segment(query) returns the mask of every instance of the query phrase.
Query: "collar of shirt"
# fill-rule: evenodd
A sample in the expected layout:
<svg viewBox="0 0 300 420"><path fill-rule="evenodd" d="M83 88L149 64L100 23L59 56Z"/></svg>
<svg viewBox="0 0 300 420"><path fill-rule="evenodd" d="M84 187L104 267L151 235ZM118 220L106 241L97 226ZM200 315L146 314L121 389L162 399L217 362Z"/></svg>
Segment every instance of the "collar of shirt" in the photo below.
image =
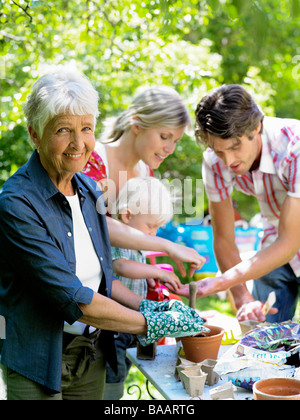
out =
<svg viewBox="0 0 300 420"><path fill-rule="evenodd" d="M48 174L41 164L39 158L38 153L35 151L31 157L27 165L27 170L30 177L32 181L38 188L40 193L46 201L50 199L57 194L65 197L57 188L50 179ZM87 189L76 174L75 174L72 181L79 194L79 198L86 198Z"/></svg>

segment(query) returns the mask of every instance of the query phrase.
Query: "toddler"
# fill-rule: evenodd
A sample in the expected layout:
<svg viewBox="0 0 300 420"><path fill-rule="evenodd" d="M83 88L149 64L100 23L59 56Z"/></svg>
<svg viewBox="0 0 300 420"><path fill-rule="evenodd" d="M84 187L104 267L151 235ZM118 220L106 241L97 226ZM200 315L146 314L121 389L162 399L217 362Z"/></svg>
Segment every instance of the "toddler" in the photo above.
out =
<svg viewBox="0 0 300 420"><path fill-rule="evenodd" d="M151 235L156 235L157 229L172 219L173 215L173 202L168 188L160 181L153 177L136 177L130 179L121 190L117 199L112 208L112 217L116 218L129 226ZM113 270L118 279L131 290L144 299L147 297L147 287L149 282L150 287L154 285L154 279L157 279L173 292L175 292L183 286L174 272L162 269L154 265L146 264L146 257L143 251L115 248L112 247ZM116 375L108 365L107 370L105 393L104 400L118 400L123 396L124 384L131 365L129 360L126 357L126 349L135 346L135 339L133 335L121 333L117 336L116 343L118 362L118 374Z"/></svg>

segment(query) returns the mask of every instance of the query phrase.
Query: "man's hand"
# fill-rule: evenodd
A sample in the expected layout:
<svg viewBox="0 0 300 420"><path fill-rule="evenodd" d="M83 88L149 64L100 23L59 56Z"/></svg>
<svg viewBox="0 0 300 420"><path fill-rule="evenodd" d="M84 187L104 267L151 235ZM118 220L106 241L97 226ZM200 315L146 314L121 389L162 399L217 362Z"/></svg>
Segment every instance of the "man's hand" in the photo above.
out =
<svg viewBox="0 0 300 420"><path fill-rule="evenodd" d="M263 311L264 304L262 302L253 300L252 302L249 302L242 305L239 309L236 316L239 322L249 320L259 321L262 322L266 320L266 317ZM268 313L272 315L276 314L279 310L275 308L271 308Z"/></svg>
<svg viewBox="0 0 300 420"><path fill-rule="evenodd" d="M223 290L220 286L221 282L219 277L209 277L204 279L203 279L196 282L197 284L197 293L196 298L202 298L216 293L222 290ZM189 284L185 284L182 288L179 289L175 292L179 295L183 297L189 297Z"/></svg>
<svg viewBox="0 0 300 420"><path fill-rule="evenodd" d="M247 303L242 304L239 308L237 313L237 317L238 321L253 320L262 322L266 320L265 313L264 315L263 310L264 305L261 301L256 301L251 297L253 300L249 301L250 293L247 296ZM221 276L219 277L209 277L204 279L197 282L198 289L197 290L197 298L205 297L216 293L223 290L222 285ZM182 288L177 290L177 294L184 297L189 297L189 284L185 284ZM272 315L276 314L279 310L275 308L271 308L268 313Z"/></svg>

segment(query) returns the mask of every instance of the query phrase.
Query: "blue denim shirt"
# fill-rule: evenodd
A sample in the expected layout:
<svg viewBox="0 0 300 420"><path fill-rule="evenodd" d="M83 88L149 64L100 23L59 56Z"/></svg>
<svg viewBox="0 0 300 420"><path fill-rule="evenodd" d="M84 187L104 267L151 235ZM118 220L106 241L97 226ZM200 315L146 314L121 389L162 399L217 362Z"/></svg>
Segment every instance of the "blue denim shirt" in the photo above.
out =
<svg viewBox="0 0 300 420"><path fill-rule="evenodd" d="M0 196L0 313L6 319L6 339L2 340L1 363L28 378L46 387L52 392L61 392L62 344L64 320L71 324L83 315L77 303L90 304L93 296L93 291L83 286L75 274L76 268L73 234L72 213L65 196L57 189L40 163L38 154L34 152L27 164L22 167L5 183ZM106 282L106 295L110 298L113 277L110 242L108 234L104 209L104 199L95 182L83 174L75 174L73 181L79 195L83 215L103 270L103 278L102 282Z"/></svg>

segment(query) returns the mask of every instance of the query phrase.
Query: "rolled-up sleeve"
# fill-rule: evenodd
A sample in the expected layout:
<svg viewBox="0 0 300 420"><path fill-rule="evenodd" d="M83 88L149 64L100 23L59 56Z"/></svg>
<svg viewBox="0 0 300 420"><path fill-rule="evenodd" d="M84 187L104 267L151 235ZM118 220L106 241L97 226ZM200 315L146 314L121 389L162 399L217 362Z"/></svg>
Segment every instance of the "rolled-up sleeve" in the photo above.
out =
<svg viewBox="0 0 300 420"><path fill-rule="evenodd" d="M300 144L299 140L290 143L287 151L287 155L283 162L283 172L284 178L288 180L288 195L295 198L300 198Z"/></svg>
<svg viewBox="0 0 300 420"><path fill-rule="evenodd" d="M93 298L93 294L94 294L93 290L83 286L78 289L73 298L73 299L70 300L66 306L63 311L64 316L64 320L70 324L71 325L76 321L83 316L83 313L78 305L79 303L88 305L91 304Z"/></svg>

